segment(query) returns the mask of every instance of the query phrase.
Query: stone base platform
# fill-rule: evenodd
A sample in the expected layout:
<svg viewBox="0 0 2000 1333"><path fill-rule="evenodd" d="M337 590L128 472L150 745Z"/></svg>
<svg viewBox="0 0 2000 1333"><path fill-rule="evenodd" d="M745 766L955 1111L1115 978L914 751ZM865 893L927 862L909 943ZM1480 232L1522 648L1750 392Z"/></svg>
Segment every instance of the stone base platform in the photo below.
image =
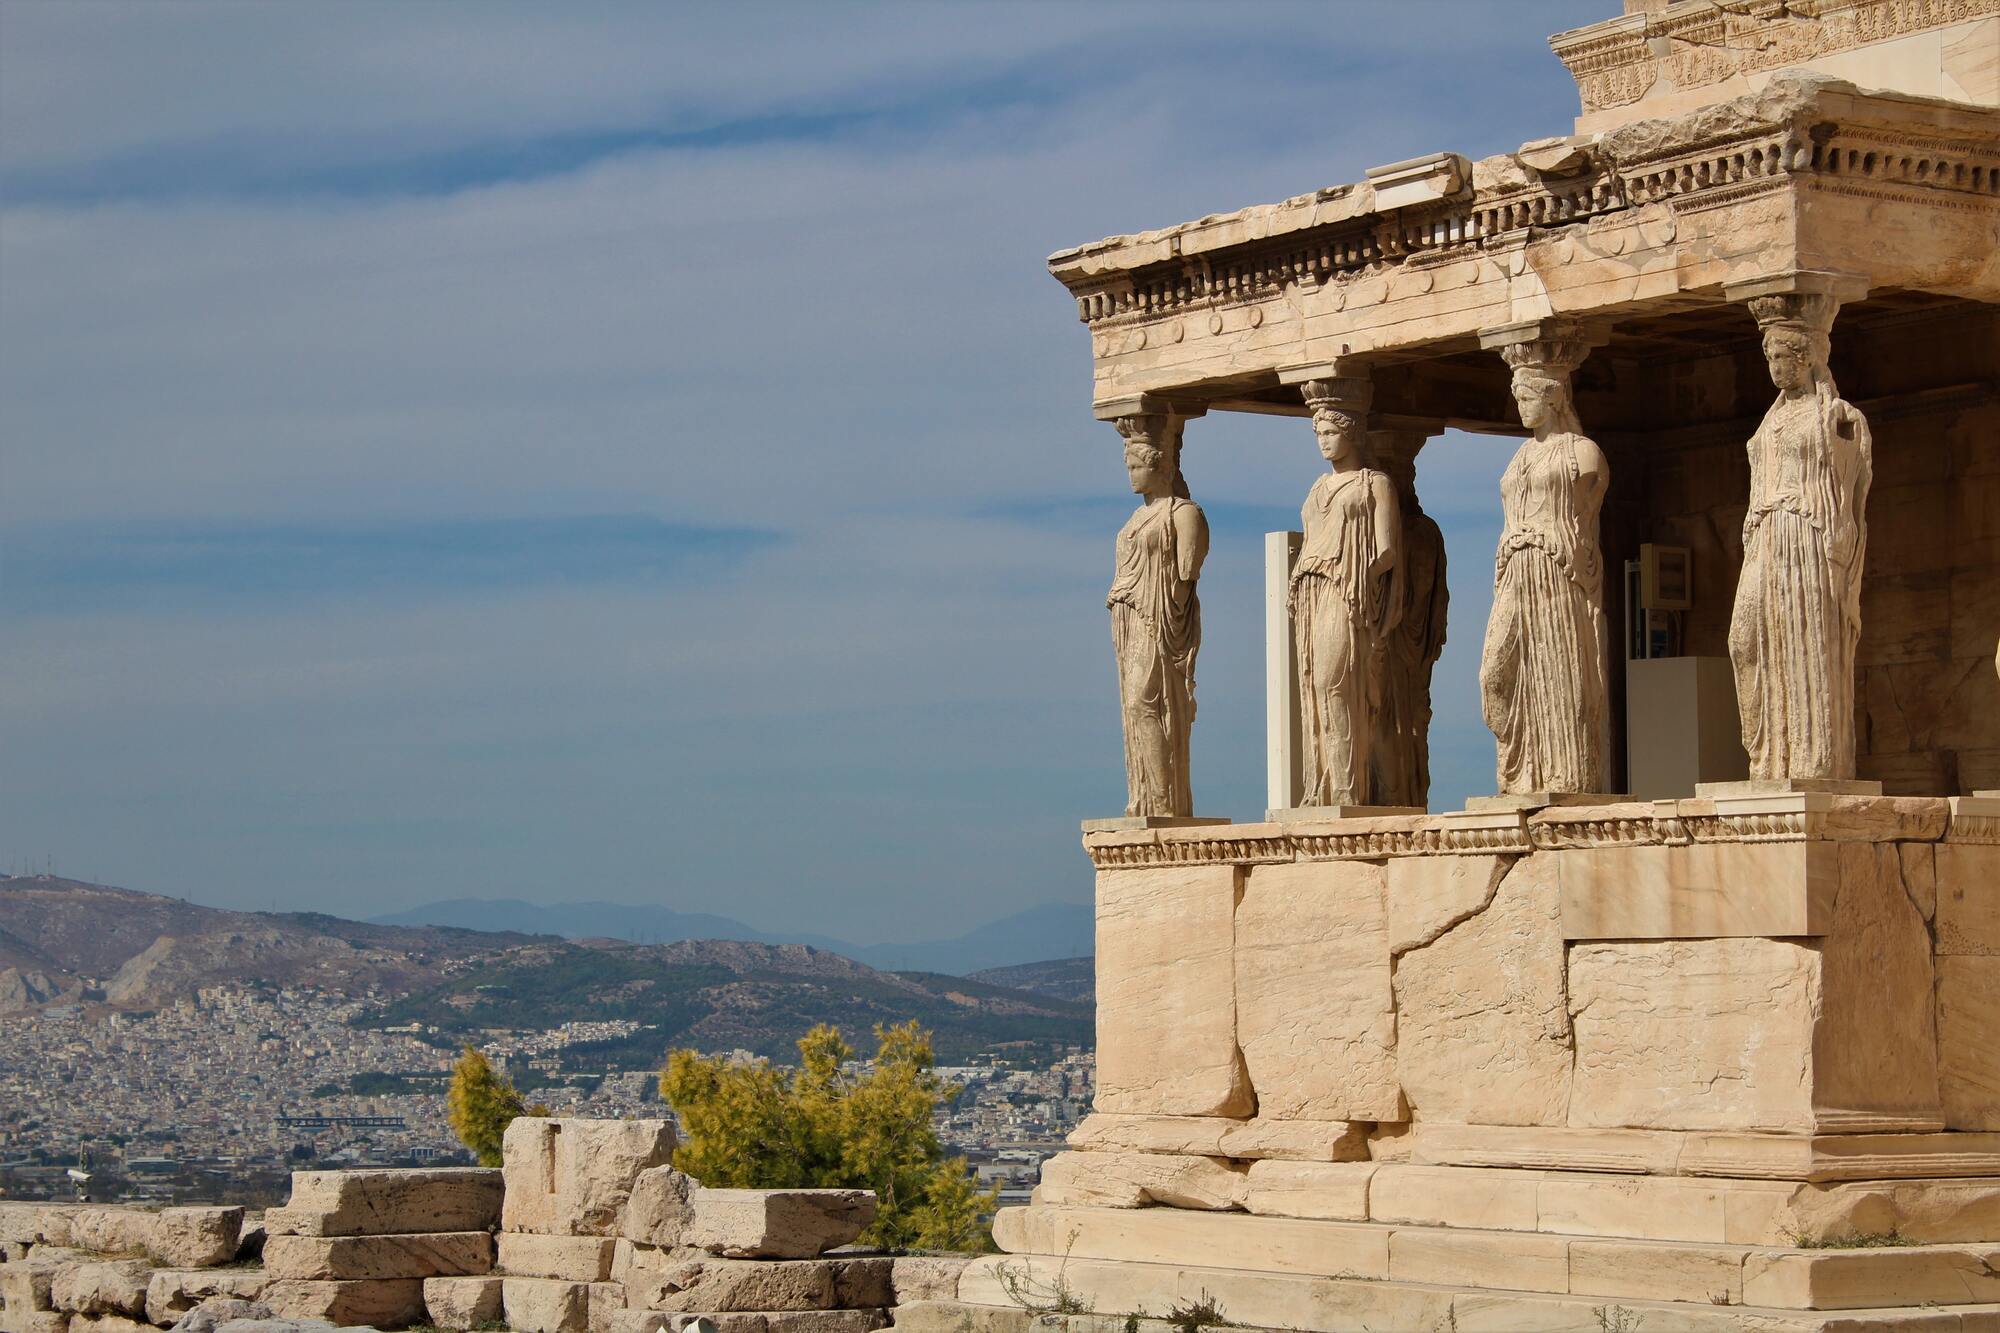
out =
<svg viewBox="0 0 2000 1333"><path fill-rule="evenodd" d="M1977 1243L1831 1248L1681 1242L1439 1226L1295 1220L1173 1209L1075 1209L1039 1206L1002 1212L995 1238L1016 1252L979 1259L964 1272L955 1306L900 1310L896 1327L967 1330L1012 1328L997 1314L1089 1313L1100 1316L1168 1316L1174 1307L1210 1300L1219 1316L1237 1325L1304 1330L1456 1330L1559 1330L1689 1333L1897 1330L2000 1330L2000 1244Z"/></svg>

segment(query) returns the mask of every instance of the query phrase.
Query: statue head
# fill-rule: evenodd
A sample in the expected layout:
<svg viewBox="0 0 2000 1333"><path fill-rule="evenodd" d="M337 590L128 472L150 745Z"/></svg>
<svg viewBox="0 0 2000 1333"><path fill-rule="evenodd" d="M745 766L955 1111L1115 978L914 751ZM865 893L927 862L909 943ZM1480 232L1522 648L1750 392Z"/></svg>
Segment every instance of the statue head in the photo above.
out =
<svg viewBox="0 0 2000 1333"><path fill-rule="evenodd" d="M1322 455L1331 465L1357 461L1364 456L1368 425L1368 410L1372 397L1372 384L1362 378L1308 379L1302 386L1302 395L1311 412L1316 440Z"/></svg>
<svg viewBox="0 0 2000 1333"><path fill-rule="evenodd" d="M1116 418L1115 424L1125 442L1125 460L1132 490L1137 494L1152 497L1184 492L1178 468L1179 433L1167 413L1147 413Z"/></svg>
<svg viewBox="0 0 2000 1333"><path fill-rule="evenodd" d="M1831 382L1827 364L1830 353L1830 329L1838 305L1831 296L1817 293L1787 292L1752 298L1748 303L1762 333L1762 346L1772 381L1783 393L1805 392L1817 382Z"/></svg>
<svg viewBox="0 0 2000 1333"><path fill-rule="evenodd" d="M1781 390L1794 393L1808 389L1824 372L1829 349L1829 339L1797 324L1775 321L1764 328L1762 341L1764 354L1773 384Z"/></svg>
<svg viewBox="0 0 2000 1333"><path fill-rule="evenodd" d="M1571 375L1587 354L1588 346L1578 339L1545 338L1508 345L1502 349L1502 356L1512 370L1511 392L1524 427L1537 435L1582 434L1572 394Z"/></svg>

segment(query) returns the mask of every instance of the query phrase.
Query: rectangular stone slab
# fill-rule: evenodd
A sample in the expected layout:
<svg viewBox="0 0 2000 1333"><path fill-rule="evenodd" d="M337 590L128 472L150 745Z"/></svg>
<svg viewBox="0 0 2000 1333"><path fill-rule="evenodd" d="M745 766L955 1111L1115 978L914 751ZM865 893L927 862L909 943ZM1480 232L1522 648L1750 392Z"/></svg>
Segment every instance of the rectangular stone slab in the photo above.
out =
<svg viewBox="0 0 2000 1333"><path fill-rule="evenodd" d="M1565 939L1668 939L1733 937L1795 937L1823 935L1831 928L1837 877L1837 846L1822 841L1566 849L1556 854L1561 893L1562 930Z"/></svg>
<svg viewBox="0 0 2000 1333"><path fill-rule="evenodd" d="M1254 1108L1253 1094L1237 1048L1233 964L1234 918L1239 889L1239 872L1231 865L1100 871L1097 876L1097 1109L1108 1113L1247 1117Z"/></svg>
<svg viewBox="0 0 2000 1333"><path fill-rule="evenodd" d="M419 1278L486 1274L493 1266L495 1254L493 1235L483 1231L397 1235L320 1237L276 1235L267 1236L262 1258L266 1272L273 1281Z"/></svg>
<svg viewBox="0 0 2000 1333"><path fill-rule="evenodd" d="M497 1265L506 1275L592 1282L611 1278L613 1255L616 1242L613 1238L592 1236L575 1237L503 1232L498 1237Z"/></svg>
<svg viewBox="0 0 2000 1333"><path fill-rule="evenodd" d="M419 1321L424 1317L423 1279L379 1280L277 1281L268 1285L262 1298L281 1318L322 1320L341 1325L365 1325L378 1328L400 1328Z"/></svg>
<svg viewBox="0 0 2000 1333"><path fill-rule="evenodd" d="M1406 1116L1396 1072L1396 1022L1385 914L1383 867L1364 861L1257 865L1246 872L1234 924L1234 970L1237 1037L1261 1118L1276 1119L1398 1121Z"/></svg>
<svg viewBox="0 0 2000 1333"><path fill-rule="evenodd" d="M266 1212L265 1224L268 1235L336 1236L450 1232L484 1230L499 1225L503 1186L501 1171L487 1168L442 1168L293 1172L291 1199L285 1207Z"/></svg>

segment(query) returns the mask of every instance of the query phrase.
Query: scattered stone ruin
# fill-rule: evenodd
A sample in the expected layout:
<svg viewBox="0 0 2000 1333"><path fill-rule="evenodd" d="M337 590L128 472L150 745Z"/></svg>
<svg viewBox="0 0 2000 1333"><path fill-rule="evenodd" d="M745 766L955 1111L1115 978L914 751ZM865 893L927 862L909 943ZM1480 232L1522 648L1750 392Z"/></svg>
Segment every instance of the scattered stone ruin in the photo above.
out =
<svg viewBox="0 0 2000 1333"><path fill-rule="evenodd" d="M670 1165L676 1138L668 1121L521 1118L505 1134L504 1167L295 1172L290 1201L251 1222L238 1206L165 1209L0 1202L0 1333L144 1333L162 1327L189 1333L301 1333L330 1328L512 1329L522 1333L661 1333L703 1316L715 1333L862 1333L888 1326L898 1305L954 1296L965 1258L894 1256L853 1246L877 1211L871 1191L706 1189Z"/></svg>

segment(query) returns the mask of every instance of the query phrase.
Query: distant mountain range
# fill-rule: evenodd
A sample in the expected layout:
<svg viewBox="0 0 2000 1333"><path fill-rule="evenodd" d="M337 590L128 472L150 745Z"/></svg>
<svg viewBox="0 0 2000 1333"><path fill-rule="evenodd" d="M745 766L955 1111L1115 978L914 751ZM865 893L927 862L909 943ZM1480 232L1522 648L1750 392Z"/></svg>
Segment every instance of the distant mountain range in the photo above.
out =
<svg viewBox="0 0 2000 1333"><path fill-rule="evenodd" d="M968 974L967 979L1094 1007L1094 957L1084 956L1051 961L994 968Z"/></svg>
<svg viewBox="0 0 2000 1333"><path fill-rule="evenodd" d="M438 1030L426 1039L450 1045L490 1028L546 1029L571 1020L618 1023L631 1029L566 1051L579 1067L653 1069L672 1048L743 1049L782 1058L815 1023L832 1022L863 1052L872 1049L871 1027L914 1018L933 1033L939 1057L948 1062L994 1046L1044 1047L1086 1045L1092 1040L1092 1007L1074 988L1077 960L971 978L904 966L889 971L808 943L717 939L629 942L609 935L678 921L712 933L748 931L729 920L602 905L626 917L518 904L519 914L475 904L485 929L426 923L355 922L318 914L244 913L204 907L178 899L45 876L0 877L0 1015L71 1002L129 1010L158 1009L222 983L310 989L377 1002L360 1021L379 1025L418 1024ZM953 940L869 951L901 965L903 957L962 960L1005 953L1025 938L1052 949L1079 909L1048 906ZM566 932L494 929L512 923L541 924L560 910ZM1002 978L1018 971L1018 987Z"/></svg>
<svg viewBox="0 0 2000 1333"><path fill-rule="evenodd" d="M958 977L989 969L1094 953L1094 910L1087 905L1044 903L951 938L907 944L862 945L808 933L773 934L724 916L681 912L660 906L592 902L543 905L516 899L451 899L373 918L380 925L443 926L554 935L573 940L613 939L646 944L691 940L732 940L772 944L805 944L889 970L933 972Z"/></svg>

